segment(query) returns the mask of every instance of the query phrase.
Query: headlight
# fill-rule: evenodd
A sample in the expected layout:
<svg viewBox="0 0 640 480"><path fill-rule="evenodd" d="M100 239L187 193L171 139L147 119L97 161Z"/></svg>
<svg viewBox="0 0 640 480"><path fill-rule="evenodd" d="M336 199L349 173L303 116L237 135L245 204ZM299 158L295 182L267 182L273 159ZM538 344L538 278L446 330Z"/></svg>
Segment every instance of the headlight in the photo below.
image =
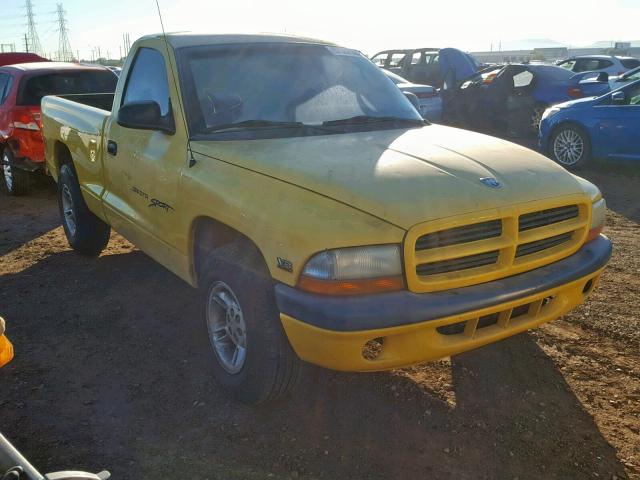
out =
<svg viewBox="0 0 640 480"><path fill-rule="evenodd" d="M602 232L604 228L605 221L606 215L606 202L604 198L601 198L592 204L592 220L589 233L586 242L592 241L598 237Z"/></svg>
<svg viewBox="0 0 640 480"><path fill-rule="evenodd" d="M543 113L541 117L541 121L544 120L550 116L554 115L555 114L560 111L560 108L556 107L550 107L552 108L547 108Z"/></svg>
<svg viewBox="0 0 640 480"><path fill-rule="evenodd" d="M355 247L329 250L314 255L306 264L302 272L298 286L302 289L317 293L339 295L361 294L387 291L400 290L404 288L404 281L402 275L402 264L399 244L374 246Z"/></svg>

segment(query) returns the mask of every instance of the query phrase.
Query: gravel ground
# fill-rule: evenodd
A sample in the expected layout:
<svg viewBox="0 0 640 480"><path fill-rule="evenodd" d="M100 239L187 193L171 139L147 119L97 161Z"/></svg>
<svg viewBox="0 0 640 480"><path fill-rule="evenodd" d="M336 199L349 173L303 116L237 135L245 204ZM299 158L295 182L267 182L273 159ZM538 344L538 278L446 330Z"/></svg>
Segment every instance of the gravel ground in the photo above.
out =
<svg viewBox="0 0 640 480"><path fill-rule="evenodd" d="M170 478L218 479L289 478L371 479L386 478L501 478L513 479L640 478L640 259L640 177L636 171L599 168L583 174L602 188L610 206L606 229L615 244L613 259L590 301L570 314L535 331L440 362L380 374L342 374L312 369L292 397L269 407L250 408L230 402L211 381L212 355L198 311L195 292L116 234L101 257L91 261L71 253L60 228L53 186L45 183L32 196L19 198L0 197L0 308L16 350L16 359L0 372L0 428L40 469L48 471L68 468L111 469L115 479Z"/></svg>

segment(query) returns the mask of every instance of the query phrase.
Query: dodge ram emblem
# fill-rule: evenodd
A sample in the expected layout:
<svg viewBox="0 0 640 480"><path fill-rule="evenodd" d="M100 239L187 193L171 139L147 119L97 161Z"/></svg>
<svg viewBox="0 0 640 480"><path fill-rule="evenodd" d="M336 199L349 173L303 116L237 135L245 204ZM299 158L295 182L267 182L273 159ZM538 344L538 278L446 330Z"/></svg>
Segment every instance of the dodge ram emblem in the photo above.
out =
<svg viewBox="0 0 640 480"><path fill-rule="evenodd" d="M491 188L493 188L498 189L502 187L502 184L496 179L492 177L484 177L479 180L485 185Z"/></svg>

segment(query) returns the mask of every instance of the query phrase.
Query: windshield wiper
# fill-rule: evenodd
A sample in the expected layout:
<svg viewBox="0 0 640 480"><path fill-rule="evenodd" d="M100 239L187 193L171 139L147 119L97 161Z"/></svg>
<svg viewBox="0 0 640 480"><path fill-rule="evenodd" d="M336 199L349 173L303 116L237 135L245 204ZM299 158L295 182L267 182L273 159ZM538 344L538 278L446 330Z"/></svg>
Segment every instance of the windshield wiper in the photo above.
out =
<svg viewBox="0 0 640 480"><path fill-rule="evenodd" d="M301 122L274 121L259 119L252 119L243 121L218 125L213 126L207 129L208 133L232 130L236 130L258 128L299 128L307 126Z"/></svg>
<svg viewBox="0 0 640 480"><path fill-rule="evenodd" d="M419 126L426 125L426 122L423 120L391 116L377 116L360 115L344 119L332 120L323 122L322 126L357 125L388 122L403 123Z"/></svg>

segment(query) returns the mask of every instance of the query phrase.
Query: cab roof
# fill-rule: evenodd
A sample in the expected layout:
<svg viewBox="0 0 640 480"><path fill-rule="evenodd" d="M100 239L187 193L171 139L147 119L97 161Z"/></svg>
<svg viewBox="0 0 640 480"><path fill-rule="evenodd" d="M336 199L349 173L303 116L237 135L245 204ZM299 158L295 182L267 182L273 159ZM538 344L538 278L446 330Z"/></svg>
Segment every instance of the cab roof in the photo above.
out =
<svg viewBox="0 0 640 480"><path fill-rule="evenodd" d="M188 32L179 32L175 33L167 33L166 38L169 43L174 49L193 46L231 44L254 43L303 43L336 46L334 43L316 39L298 36L279 34L244 34L240 33L236 34L207 34ZM151 39L155 40L164 38L163 33L159 33L141 37L136 43Z"/></svg>

